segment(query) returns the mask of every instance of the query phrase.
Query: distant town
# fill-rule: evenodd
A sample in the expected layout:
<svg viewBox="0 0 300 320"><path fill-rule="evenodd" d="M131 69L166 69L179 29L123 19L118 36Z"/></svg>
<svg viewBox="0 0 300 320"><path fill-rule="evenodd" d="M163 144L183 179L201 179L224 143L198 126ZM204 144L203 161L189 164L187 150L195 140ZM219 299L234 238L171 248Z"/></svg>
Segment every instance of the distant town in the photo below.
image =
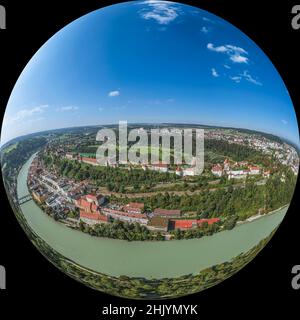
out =
<svg viewBox="0 0 300 320"><path fill-rule="evenodd" d="M132 239L138 238L137 233L143 233L143 240L163 240L197 237L232 228L238 223L258 218L289 203L298 174L299 161L298 152L294 147L277 137L248 130L219 128L205 128L205 166L203 174L196 175L193 163L177 165L162 162L145 164L134 164L117 162L98 165L96 158L96 151L100 144L95 141L98 126L51 131L8 144L1 151L3 161L2 171L7 176L6 186L14 196L12 200L19 205L31 199L47 214L68 226L94 235L109 236L113 232L112 228L121 229L120 234L113 237L126 237L133 232ZM37 152L29 168L27 182L30 195L19 200L16 193L16 178L21 165L33 152ZM135 127L149 131L152 125L141 127ZM169 131L168 125L161 125L161 130ZM276 192L281 192L281 197L276 197ZM178 131L183 128L178 124ZM21 160L17 160L16 153Z"/></svg>

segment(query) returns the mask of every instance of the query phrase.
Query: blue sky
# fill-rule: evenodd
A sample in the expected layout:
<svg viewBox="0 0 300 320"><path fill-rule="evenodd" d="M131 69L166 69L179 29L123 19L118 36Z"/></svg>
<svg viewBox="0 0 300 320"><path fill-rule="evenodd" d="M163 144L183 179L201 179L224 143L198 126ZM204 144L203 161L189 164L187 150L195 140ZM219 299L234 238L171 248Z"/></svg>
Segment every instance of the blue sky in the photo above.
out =
<svg viewBox="0 0 300 320"><path fill-rule="evenodd" d="M197 8L176 3L175 2L151 1L134 1L107 7L91 13L73 22L51 38L34 56L23 71L12 93L5 114L1 136L1 144L17 136L48 129L87 125L118 123L119 119L131 122L162 122L195 123L248 128L276 134L298 143L299 138L296 116L287 90L277 71L263 52L245 35L239 30L219 17Z"/></svg>

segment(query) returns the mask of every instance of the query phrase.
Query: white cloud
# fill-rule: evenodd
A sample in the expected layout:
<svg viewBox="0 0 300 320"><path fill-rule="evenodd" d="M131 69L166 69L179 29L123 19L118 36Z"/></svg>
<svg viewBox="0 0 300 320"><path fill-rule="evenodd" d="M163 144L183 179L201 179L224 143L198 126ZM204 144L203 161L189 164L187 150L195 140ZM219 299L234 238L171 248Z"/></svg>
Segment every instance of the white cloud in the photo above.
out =
<svg viewBox="0 0 300 320"><path fill-rule="evenodd" d="M242 78L241 76L230 76L230 79L237 83L241 83L240 82Z"/></svg>
<svg viewBox="0 0 300 320"><path fill-rule="evenodd" d="M248 52L244 49L243 48L231 45L226 45L227 48L236 52L244 54L248 54Z"/></svg>
<svg viewBox="0 0 300 320"><path fill-rule="evenodd" d="M202 17L202 20L206 22L214 23L214 21L206 17Z"/></svg>
<svg viewBox="0 0 300 320"><path fill-rule="evenodd" d="M207 27L203 26L201 29L201 32L205 34L207 34L209 31Z"/></svg>
<svg viewBox="0 0 300 320"><path fill-rule="evenodd" d="M258 81L258 80L254 78L250 75L249 71L245 70L244 72L235 76L230 76L229 78L235 82L238 83L240 83L243 79L249 82L259 86L262 86L262 83Z"/></svg>
<svg viewBox="0 0 300 320"><path fill-rule="evenodd" d="M75 106L62 106L64 107L57 108L56 111L75 111L79 109L79 107Z"/></svg>
<svg viewBox="0 0 300 320"><path fill-rule="evenodd" d="M43 113L49 106L47 105L39 105L41 106L37 106L30 109L23 109L19 111L14 115L5 119L7 124L12 124L23 120L24 121L28 118L32 118L32 117Z"/></svg>
<svg viewBox="0 0 300 320"><path fill-rule="evenodd" d="M231 67L225 64L224 63L224 68L229 69L231 69Z"/></svg>
<svg viewBox="0 0 300 320"><path fill-rule="evenodd" d="M219 77L219 75L216 69L214 68L212 68L211 71L213 77Z"/></svg>
<svg viewBox="0 0 300 320"><path fill-rule="evenodd" d="M234 62L235 63L248 63L248 59L249 60L247 57L239 55L240 54L235 54L231 56L230 55L230 60Z"/></svg>
<svg viewBox="0 0 300 320"><path fill-rule="evenodd" d="M116 90L114 91L112 91L108 93L108 96L111 97L116 97L120 95L120 91Z"/></svg>
<svg viewBox="0 0 300 320"><path fill-rule="evenodd" d="M208 43L207 46L208 49L212 51L224 53L229 51L228 50L226 47L227 46L215 46L211 43Z"/></svg>
<svg viewBox="0 0 300 320"><path fill-rule="evenodd" d="M143 19L150 20L150 19L154 20L159 24L163 25L167 25L178 17L178 11L176 7L171 2L148 0L149 1L144 1L143 4L147 4L149 8L140 10L140 14Z"/></svg>
<svg viewBox="0 0 300 320"><path fill-rule="evenodd" d="M242 75L246 81L247 80L249 82L250 82L256 85L262 86L262 83L258 81L259 80L253 78L247 70L245 70Z"/></svg>
<svg viewBox="0 0 300 320"><path fill-rule="evenodd" d="M227 45L215 46L211 43L208 43L207 45L207 49L208 49L215 52L222 53L226 53L229 57L232 62L237 63L248 63L249 59L249 58L244 55L248 55L248 52L244 49L240 47L232 45Z"/></svg>
<svg viewBox="0 0 300 320"><path fill-rule="evenodd" d="M285 125L289 124L288 123L288 121L283 119L280 121Z"/></svg>

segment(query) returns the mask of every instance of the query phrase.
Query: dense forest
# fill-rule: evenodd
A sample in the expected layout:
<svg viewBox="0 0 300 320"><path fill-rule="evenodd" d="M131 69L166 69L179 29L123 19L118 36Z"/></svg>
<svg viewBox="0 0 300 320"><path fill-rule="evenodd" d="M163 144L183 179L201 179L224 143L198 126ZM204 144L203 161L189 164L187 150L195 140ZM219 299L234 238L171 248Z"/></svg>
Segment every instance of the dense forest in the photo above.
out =
<svg viewBox="0 0 300 320"><path fill-rule="evenodd" d="M81 221L80 220L79 227L80 230L93 236L103 237L107 237L117 239L131 241L138 241L155 240L159 241L164 240L164 236L160 233L152 232L144 226L137 223L129 223L116 220L108 224L97 224L93 227L88 225Z"/></svg>
<svg viewBox="0 0 300 320"><path fill-rule="evenodd" d="M152 210L156 208L175 209L180 209L184 212L188 212L192 211L197 212L199 218L225 217L238 215L238 220L244 220L258 212L265 213L282 206L290 202L293 195L296 182L296 176L287 168L285 171L279 172L273 175L267 180L266 184L258 185L252 182L245 182L244 186L236 188L230 186L226 189L219 189L212 192L204 190L200 193L191 195L175 195L171 193L161 193L150 197L130 198L119 198L111 197L111 202L116 201L125 203L131 201L143 202L148 210Z"/></svg>
<svg viewBox="0 0 300 320"><path fill-rule="evenodd" d="M50 169L54 166L60 175L80 181L84 179L89 179L95 182L96 186L103 186L107 187L109 191L114 191L123 193L126 187L131 186L134 190L139 191L142 185L149 189L158 183L174 182L180 179L177 175L169 173L162 173L154 171L137 169L129 170L118 168L96 166L92 166L87 164L65 159L55 156L43 155L43 160L46 166Z"/></svg>
<svg viewBox="0 0 300 320"><path fill-rule="evenodd" d="M205 142L205 151L211 151L217 154L226 155L226 157L230 158L235 161L240 161L245 160L250 161L255 158L257 157L261 157L262 156L261 152L259 152L255 150L254 149L244 145L234 143L230 143L224 140L210 139L206 139Z"/></svg>

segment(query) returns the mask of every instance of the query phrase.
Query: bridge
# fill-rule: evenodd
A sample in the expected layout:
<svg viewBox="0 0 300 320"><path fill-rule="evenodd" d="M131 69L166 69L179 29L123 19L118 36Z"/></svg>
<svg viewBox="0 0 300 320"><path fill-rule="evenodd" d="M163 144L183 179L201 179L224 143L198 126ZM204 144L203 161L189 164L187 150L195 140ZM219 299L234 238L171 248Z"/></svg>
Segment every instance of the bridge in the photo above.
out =
<svg viewBox="0 0 300 320"><path fill-rule="evenodd" d="M29 194L27 195L26 195L18 199L18 204L21 205L25 204L27 202L31 201L32 199L31 195Z"/></svg>

